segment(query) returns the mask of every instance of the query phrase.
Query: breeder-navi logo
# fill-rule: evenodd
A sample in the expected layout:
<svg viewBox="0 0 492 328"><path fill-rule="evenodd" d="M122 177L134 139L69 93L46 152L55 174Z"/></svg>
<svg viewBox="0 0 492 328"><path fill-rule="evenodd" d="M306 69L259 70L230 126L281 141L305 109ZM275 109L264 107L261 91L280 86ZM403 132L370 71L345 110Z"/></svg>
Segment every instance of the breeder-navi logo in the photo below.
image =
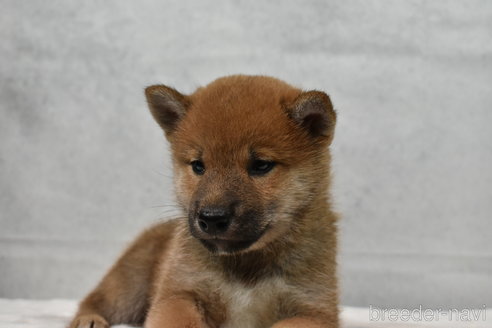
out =
<svg viewBox="0 0 492 328"><path fill-rule="evenodd" d="M479 309L438 309L422 308L422 305L415 309L375 308L370 305L369 312L369 321L392 321L394 322L399 321L403 322L412 321L417 322L428 321L426 322L435 321L458 321L463 322L482 321L486 321L486 313L487 315L486 305L484 305Z"/></svg>

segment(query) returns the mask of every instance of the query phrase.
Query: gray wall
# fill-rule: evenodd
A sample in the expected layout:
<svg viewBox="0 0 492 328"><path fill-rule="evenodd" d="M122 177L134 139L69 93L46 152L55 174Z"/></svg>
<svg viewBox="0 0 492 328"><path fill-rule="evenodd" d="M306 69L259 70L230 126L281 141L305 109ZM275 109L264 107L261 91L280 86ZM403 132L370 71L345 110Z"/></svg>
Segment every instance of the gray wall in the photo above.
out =
<svg viewBox="0 0 492 328"><path fill-rule="evenodd" d="M0 297L49 298L62 297L79 298L94 285L124 245L144 227L175 212L167 146L157 125L151 120L143 98L143 87L153 83L169 83L186 93L222 75L239 73L273 75L302 87L322 89L330 94L340 114L334 150L334 196L337 209L342 213L340 267L343 302L351 305L464 307L492 305L492 42L492 1L171 1L145 0L80 1L0 0Z"/></svg>

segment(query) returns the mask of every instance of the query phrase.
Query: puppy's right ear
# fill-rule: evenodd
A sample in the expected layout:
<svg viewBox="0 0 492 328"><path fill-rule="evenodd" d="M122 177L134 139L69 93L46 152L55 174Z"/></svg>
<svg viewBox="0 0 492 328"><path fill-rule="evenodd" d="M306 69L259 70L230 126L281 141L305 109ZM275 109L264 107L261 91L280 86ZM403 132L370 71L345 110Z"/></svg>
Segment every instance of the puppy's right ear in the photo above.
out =
<svg viewBox="0 0 492 328"><path fill-rule="evenodd" d="M179 122L185 114L187 109L191 103L190 99L187 96L183 95L174 89L163 85L154 85L146 88L145 93L149 108L155 120L162 128L165 132L168 138L176 129Z"/></svg>

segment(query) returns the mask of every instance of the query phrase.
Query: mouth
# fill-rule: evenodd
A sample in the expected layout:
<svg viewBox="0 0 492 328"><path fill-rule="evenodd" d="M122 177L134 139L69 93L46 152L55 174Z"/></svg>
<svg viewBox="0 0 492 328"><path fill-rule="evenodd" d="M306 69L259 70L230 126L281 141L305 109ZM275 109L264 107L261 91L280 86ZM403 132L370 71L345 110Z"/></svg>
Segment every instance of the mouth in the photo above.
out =
<svg viewBox="0 0 492 328"><path fill-rule="evenodd" d="M247 249L256 242L259 238L251 240L227 240L215 238L213 239L200 239L201 242L207 249L213 253L226 254L230 254L239 252L243 251Z"/></svg>
<svg viewBox="0 0 492 328"><path fill-rule="evenodd" d="M198 240L211 254L222 255L235 254L243 252L247 252L249 248L255 248L254 244L259 241L270 227L270 222L265 222L266 218L256 213L252 213L248 212L247 215L238 216L231 219L231 223L222 231L213 220L210 220L212 229L207 229L200 225L200 217L196 215L188 215L189 230L192 236Z"/></svg>
<svg viewBox="0 0 492 328"><path fill-rule="evenodd" d="M198 237L197 239L211 252L216 254L223 255L238 253L246 251L261 238L270 227L268 224L267 226L254 236L247 239L228 239L220 238L220 236L216 236L213 238L208 238Z"/></svg>

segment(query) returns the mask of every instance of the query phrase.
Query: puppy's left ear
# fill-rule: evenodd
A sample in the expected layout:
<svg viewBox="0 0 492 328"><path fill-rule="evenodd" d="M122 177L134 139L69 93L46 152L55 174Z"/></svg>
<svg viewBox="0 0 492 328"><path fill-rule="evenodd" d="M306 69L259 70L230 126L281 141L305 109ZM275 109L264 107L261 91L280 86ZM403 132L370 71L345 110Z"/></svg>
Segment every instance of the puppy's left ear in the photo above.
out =
<svg viewBox="0 0 492 328"><path fill-rule="evenodd" d="M332 102L327 94L323 92L314 90L312 91L302 92L295 100L294 102L287 106L287 112L290 118L305 129L313 137L324 137L329 139L330 141L333 136L336 119L336 114L333 108Z"/></svg>
<svg viewBox="0 0 492 328"><path fill-rule="evenodd" d="M179 123L186 113L187 110L191 103L189 97L185 96L174 89L163 85L154 85L146 88L145 93L150 110L155 120L165 132L168 139L176 129Z"/></svg>

